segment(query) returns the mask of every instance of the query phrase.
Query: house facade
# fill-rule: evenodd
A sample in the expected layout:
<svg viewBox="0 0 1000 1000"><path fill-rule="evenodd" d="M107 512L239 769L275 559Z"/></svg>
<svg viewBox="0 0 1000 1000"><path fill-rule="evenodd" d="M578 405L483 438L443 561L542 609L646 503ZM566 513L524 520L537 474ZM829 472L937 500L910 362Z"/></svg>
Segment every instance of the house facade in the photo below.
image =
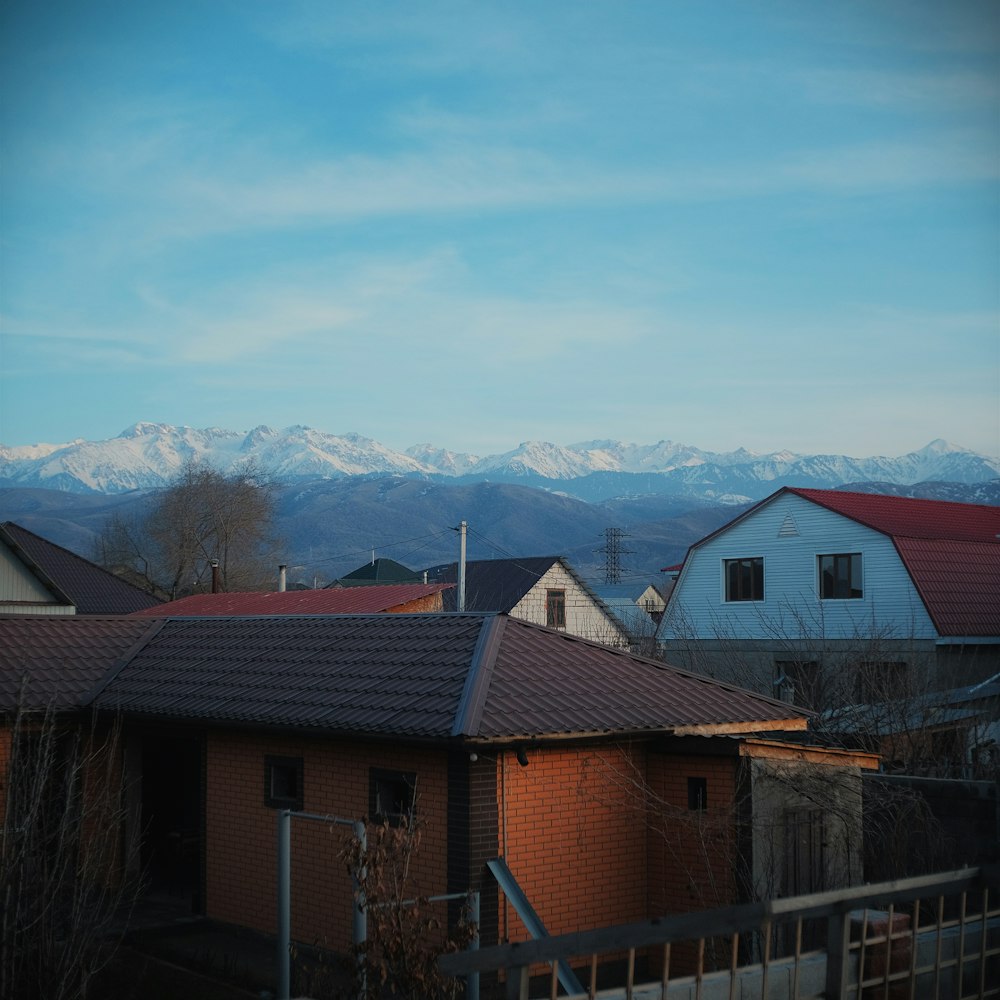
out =
<svg viewBox="0 0 1000 1000"><path fill-rule="evenodd" d="M159 599L139 589L93 563L13 522L0 523L0 614L53 615L93 615L126 614L159 604Z"/></svg>
<svg viewBox="0 0 1000 1000"><path fill-rule="evenodd" d="M658 639L670 662L766 690L809 707L856 701L873 701L900 689L945 688L982 679L996 672L1000 649L1000 508L842 492L784 488L690 548L665 611Z"/></svg>
<svg viewBox="0 0 1000 1000"><path fill-rule="evenodd" d="M545 556L471 561L466 564L465 610L473 612L496 612L612 646L627 648L629 644L628 632L563 556ZM458 566L453 563L429 568L425 573L429 581L457 582ZM445 610L457 610L457 592L445 594Z"/></svg>
<svg viewBox="0 0 1000 1000"><path fill-rule="evenodd" d="M524 939L528 932L485 864L501 856L551 933L621 922L739 899L766 888L761 874L805 866L785 864L802 840L787 833L789 817L802 811L806 775L818 770L823 789L842 784L847 802L876 757L801 747L795 742L808 720L789 705L509 616L473 614L123 619L114 654L99 654L105 636L81 632L78 619L22 621L16 662L33 667L32 648L49 657L35 667L58 686L60 670L80 684L74 662L90 659L100 678L83 697L75 687L67 699L123 720L130 834L143 838L140 859L156 888L189 897L194 909L212 918L273 934L276 924L276 822L281 808L308 814L292 822L292 936L299 941L347 949L352 919L351 885L340 855L344 829L314 817L395 821L411 807L422 829L413 887L420 895L481 890L483 942ZM860 878L858 840L827 825L811 870L843 880ZM5 656L15 628L0 618L0 666L14 668ZM845 829L860 820L845 813Z"/></svg>

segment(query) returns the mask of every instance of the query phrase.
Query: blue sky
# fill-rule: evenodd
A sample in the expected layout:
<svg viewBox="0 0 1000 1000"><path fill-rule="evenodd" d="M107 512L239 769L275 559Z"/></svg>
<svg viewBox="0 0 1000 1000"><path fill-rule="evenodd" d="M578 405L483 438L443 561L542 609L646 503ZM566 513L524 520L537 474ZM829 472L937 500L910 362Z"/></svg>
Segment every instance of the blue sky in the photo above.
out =
<svg viewBox="0 0 1000 1000"><path fill-rule="evenodd" d="M503 2L31 2L8 0L0 9L0 442L10 445L112 437L137 420L237 429L302 423L333 433L357 431L398 449L423 441L484 455L531 438L563 444L603 437L646 443L668 438L706 448L900 455L938 437L1000 455L1000 4L993 2Z"/></svg>

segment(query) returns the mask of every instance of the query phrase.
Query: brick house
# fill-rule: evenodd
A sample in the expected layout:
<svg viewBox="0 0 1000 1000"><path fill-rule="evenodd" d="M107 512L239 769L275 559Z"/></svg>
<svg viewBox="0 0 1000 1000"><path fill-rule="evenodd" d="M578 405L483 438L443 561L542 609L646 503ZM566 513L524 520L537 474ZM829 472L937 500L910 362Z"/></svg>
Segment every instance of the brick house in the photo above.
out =
<svg viewBox="0 0 1000 1000"><path fill-rule="evenodd" d="M466 563L466 611L503 613L519 619L557 629L608 645L626 647L630 644L628 632L563 556L542 556L504 559L473 560ZM456 583L458 564L452 563L429 568L425 574L429 581ZM457 594L453 591L444 596L446 612L456 610Z"/></svg>
<svg viewBox="0 0 1000 1000"><path fill-rule="evenodd" d="M551 933L645 918L792 887L789 872L828 878L839 884L859 878L860 771L877 763L872 755L820 750L785 741L807 727L807 719L787 704L504 615L470 614L124 619L83 629L80 619L0 619L0 659L8 702L17 670L43 679L70 706L90 707L123 718L132 830L143 830L145 864L159 887L190 894L194 908L212 918L270 933L275 931L276 811L283 807L351 818L393 815L412 798L424 832L415 878L422 893L482 889L482 941L524 938L526 931L484 865L502 856ZM293 831L293 938L344 949L350 939L350 886L338 858L336 832L322 823L301 822ZM821 816L803 793L805 777L815 771L829 805Z"/></svg>

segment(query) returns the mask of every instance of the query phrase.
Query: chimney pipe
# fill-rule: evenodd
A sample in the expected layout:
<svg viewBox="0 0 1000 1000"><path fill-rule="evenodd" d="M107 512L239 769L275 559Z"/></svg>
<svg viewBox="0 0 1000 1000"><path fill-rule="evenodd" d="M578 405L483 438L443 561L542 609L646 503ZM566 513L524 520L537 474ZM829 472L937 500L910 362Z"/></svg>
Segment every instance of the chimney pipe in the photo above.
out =
<svg viewBox="0 0 1000 1000"><path fill-rule="evenodd" d="M285 592L287 588L287 576L286 572L287 568L285 564L280 564L278 568L278 592Z"/></svg>
<svg viewBox="0 0 1000 1000"><path fill-rule="evenodd" d="M214 594L219 593L219 563L218 559L212 559L211 562L212 575L211 592Z"/></svg>

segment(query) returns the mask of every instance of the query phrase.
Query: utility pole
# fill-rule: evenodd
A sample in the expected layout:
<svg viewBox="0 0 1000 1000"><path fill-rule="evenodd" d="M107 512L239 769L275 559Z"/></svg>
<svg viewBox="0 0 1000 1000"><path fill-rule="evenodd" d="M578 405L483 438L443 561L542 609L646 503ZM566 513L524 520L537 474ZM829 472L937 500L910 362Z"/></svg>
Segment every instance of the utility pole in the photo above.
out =
<svg viewBox="0 0 1000 1000"><path fill-rule="evenodd" d="M457 585L457 609L460 613L465 611L466 595L466 555L467 533L467 522L464 520L460 522L458 530L460 534L460 554L458 566Z"/></svg>

